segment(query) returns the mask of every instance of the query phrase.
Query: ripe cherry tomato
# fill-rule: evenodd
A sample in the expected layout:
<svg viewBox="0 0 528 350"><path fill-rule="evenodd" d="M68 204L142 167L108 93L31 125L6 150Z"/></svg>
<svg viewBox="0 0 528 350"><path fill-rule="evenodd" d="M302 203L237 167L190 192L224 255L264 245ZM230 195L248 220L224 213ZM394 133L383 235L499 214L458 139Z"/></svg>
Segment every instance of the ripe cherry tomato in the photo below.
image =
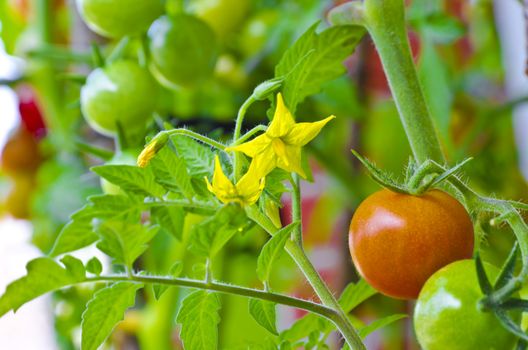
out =
<svg viewBox="0 0 528 350"><path fill-rule="evenodd" d="M247 0L192 0L189 4L188 8L190 12L194 14L211 26L218 37L223 40L237 29L245 18L248 11L250 9L251 1Z"/></svg>
<svg viewBox="0 0 528 350"><path fill-rule="evenodd" d="M148 71L132 61L121 60L110 64L105 67L94 70L88 77L86 83L81 90L81 109L86 120L94 130L109 136L116 134L118 121L126 129L142 129L155 111L158 86Z"/></svg>
<svg viewBox="0 0 528 350"><path fill-rule="evenodd" d="M118 38L129 35L137 34L146 30L151 23L164 12L164 0L76 0L77 7L86 24L95 32L106 37L113 38Z"/></svg>
<svg viewBox="0 0 528 350"><path fill-rule="evenodd" d="M23 85L16 89L19 102L19 108L20 118L25 129L38 140L46 135L46 126L34 92L28 85Z"/></svg>
<svg viewBox="0 0 528 350"><path fill-rule="evenodd" d="M395 298L409 299L416 298L425 281L437 270L453 261L470 258L473 252L474 240L473 226L470 218L464 207L454 198L444 192L437 190L429 191L420 196L415 196L396 193L384 189L373 194L360 204L352 218L349 234L349 248L356 267L365 280L382 293Z"/></svg>
<svg viewBox="0 0 528 350"><path fill-rule="evenodd" d="M478 302L483 296L478 283L474 260L462 260L450 264L439 270L428 279L419 295L414 314L414 324L418 340L424 350L500 350L508 350L513 349L515 337L504 328L493 313L481 311L478 306ZM490 280L494 281L500 271L490 264L484 263L484 267Z"/></svg>
<svg viewBox="0 0 528 350"><path fill-rule="evenodd" d="M139 156L139 151L134 151L129 150L117 153L111 160L106 163L108 165L136 165L138 154ZM103 178L101 178L100 182L102 190L106 194L115 195L124 194L123 190L116 184L110 182Z"/></svg>
<svg viewBox="0 0 528 350"><path fill-rule="evenodd" d="M2 150L1 157L1 165L2 171L9 175L14 176L21 174L34 174L42 162L42 156L36 139L24 128L19 128L12 134Z"/></svg>
<svg viewBox="0 0 528 350"><path fill-rule="evenodd" d="M35 180L33 174L21 174L13 178L12 187L4 203L6 211L13 217L19 219L27 219L30 217L31 209L31 202L33 191L35 187Z"/></svg>
<svg viewBox="0 0 528 350"><path fill-rule="evenodd" d="M183 14L179 14L173 17L163 16L153 23L148 32L150 43L151 63L150 67L153 73L160 82L168 87L189 86L202 81L211 75L216 61L216 38L210 27L203 21L195 17Z"/></svg>

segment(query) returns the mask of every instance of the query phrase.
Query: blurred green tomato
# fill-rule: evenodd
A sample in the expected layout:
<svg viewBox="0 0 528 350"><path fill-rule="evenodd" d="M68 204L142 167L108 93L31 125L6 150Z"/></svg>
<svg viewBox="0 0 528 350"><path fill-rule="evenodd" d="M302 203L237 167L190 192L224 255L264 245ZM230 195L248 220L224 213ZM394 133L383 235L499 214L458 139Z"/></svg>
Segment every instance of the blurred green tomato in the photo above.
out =
<svg viewBox="0 0 528 350"><path fill-rule="evenodd" d="M225 39L230 34L236 29L237 29L246 16L251 4L251 0L192 0L188 7L190 12L195 14L210 25L221 40Z"/></svg>
<svg viewBox="0 0 528 350"><path fill-rule="evenodd" d="M126 131L143 128L147 121L151 119L156 107L156 101L158 86L148 71L134 62L123 60L109 64L105 67L95 69L88 77L86 83L81 90L81 110L88 124L99 133L111 136L116 134L118 121Z"/></svg>
<svg viewBox="0 0 528 350"><path fill-rule="evenodd" d="M273 25L275 25L278 19L278 12L274 10L267 10L258 13L249 20L246 23L242 31L240 38L240 48L243 54L249 57L254 55L260 52L264 49Z"/></svg>
<svg viewBox="0 0 528 350"><path fill-rule="evenodd" d="M90 29L103 36L111 38L119 38L128 35L138 34L146 30L151 23L164 12L164 0L76 0L77 6L80 14Z"/></svg>
<svg viewBox="0 0 528 350"><path fill-rule="evenodd" d="M181 86L191 86L203 81L211 75L216 61L216 39L214 33L206 23L195 17L183 14L179 14L173 17L163 16L154 22L148 32L150 43L151 62L150 67L152 72L162 84L170 88L177 88Z"/></svg>
<svg viewBox="0 0 528 350"><path fill-rule="evenodd" d="M106 163L106 165L136 165L137 159L138 154L139 156L139 151L131 150L126 150L115 154L113 158ZM100 179L101 188L105 194L115 195L124 194L123 190L122 190L118 184L114 184L103 178Z"/></svg>

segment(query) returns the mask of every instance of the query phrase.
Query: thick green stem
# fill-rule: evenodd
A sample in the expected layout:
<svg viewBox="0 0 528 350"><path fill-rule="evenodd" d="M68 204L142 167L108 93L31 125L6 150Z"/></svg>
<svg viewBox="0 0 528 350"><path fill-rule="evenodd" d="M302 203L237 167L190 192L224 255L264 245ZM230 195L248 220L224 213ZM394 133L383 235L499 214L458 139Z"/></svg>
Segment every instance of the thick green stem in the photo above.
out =
<svg viewBox="0 0 528 350"><path fill-rule="evenodd" d="M86 282L114 282L125 281L149 284L159 284L171 286L176 286L201 289L214 291L222 293L231 294L260 299L301 309L315 313L331 320L335 319L335 314L334 310L317 303L281 294L275 293L213 281L208 282L200 280L195 280L183 278L175 278L148 276L140 276L134 275L129 277L124 275L118 276L100 276L86 279Z"/></svg>
<svg viewBox="0 0 528 350"><path fill-rule="evenodd" d="M298 222L300 223L295 229L293 233L293 240L298 246L302 247L302 218L301 211L302 213L301 203L300 178L298 174L294 173L292 176L292 222Z"/></svg>
<svg viewBox="0 0 528 350"><path fill-rule="evenodd" d="M362 341L357 332L348 319L345 313L312 264L306 255L302 247L290 240L286 244L285 249L298 266L324 305L335 311L332 320L345 339L352 350L361 350L366 349ZM247 215L271 235L274 235L278 230L270 219L260 212L256 206L246 207Z"/></svg>
<svg viewBox="0 0 528 350"><path fill-rule="evenodd" d="M206 144L212 147L216 148L220 150L224 150L226 147L225 145L215 140L190 130L186 129L172 129L174 130L162 131L162 133L166 133L170 136L178 135L182 135L193 138L194 139Z"/></svg>
<svg viewBox="0 0 528 350"><path fill-rule="evenodd" d="M446 162L421 88L413 61L406 29L403 0L364 0L364 7L365 24L379 53L397 108L413 153L417 162L422 163L429 158L441 164Z"/></svg>

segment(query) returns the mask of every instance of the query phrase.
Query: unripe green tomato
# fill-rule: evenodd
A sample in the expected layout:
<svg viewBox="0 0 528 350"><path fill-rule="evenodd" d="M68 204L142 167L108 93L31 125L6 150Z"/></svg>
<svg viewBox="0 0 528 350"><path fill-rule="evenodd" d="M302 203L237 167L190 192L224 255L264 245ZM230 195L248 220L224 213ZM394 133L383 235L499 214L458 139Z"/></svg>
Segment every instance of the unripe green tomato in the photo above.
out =
<svg viewBox="0 0 528 350"><path fill-rule="evenodd" d="M76 0L77 6L80 14L90 29L103 36L111 38L119 38L128 35L138 34L146 30L151 23L164 12L164 0Z"/></svg>
<svg viewBox="0 0 528 350"><path fill-rule="evenodd" d="M273 27L279 18L278 12L274 10L266 10L258 13L249 20L247 21L242 30L240 38L240 50L248 57L250 57L261 52L265 48L267 40L269 39L269 35Z"/></svg>
<svg viewBox="0 0 528 350"><path fill-rule="evenodd" d="M139 151L127 150L122 152L115 154L113 158L106 163L106 165L136 165L138 154L139 156ZM101 177L100 180L101 188L105 194L114 195L124 194L123 190L121 189L119 185L112 183L105 179Z"/></svg>
<svg viewBox="0 0 528 350"><path fill-rule="evenodd" d="M424 350L512 350L515 343L516 338L503 327L493 312L480 310L478 303L484 296L480 289L474 260L460 260L444 267L439 270L428 279L421 291L414 311L414 325L419 343ZM489 279L493 284L499 274L499 269L489 264L483 263Z"/></svg>
<svg viewBox="0 0 528 350"><path fill-rule="evenodd" d="M215 35L209 26L201 20L189 15L179 14L172 17L164 16L155 21L147 32L150 40L150 51L151 57L150 68L156 78L164 85L170 88L177 88L181 86L191 86L201 82L212 74L216 60L217 52Z"/></svg>
<svg viewBox="0 0 528 350"><path fill-rule="evenodd" d="M188 8L190 12L206 22L214 31L221 40L223 40L239 27L241 23L245 18L250 8L251 0L192 0L189 4Z"/></svg>
<svg viewBox="0 0 528 350"><path fill-rule="evenodd" d="M81 90L81 110L88 124L99 133L110 136L116 135L118 121L125 130L143 128L154 112L156 107L158 85L146 69L131 61L121 60L110 64L102 68L95 69L88 77L86 83Z"/></svg>

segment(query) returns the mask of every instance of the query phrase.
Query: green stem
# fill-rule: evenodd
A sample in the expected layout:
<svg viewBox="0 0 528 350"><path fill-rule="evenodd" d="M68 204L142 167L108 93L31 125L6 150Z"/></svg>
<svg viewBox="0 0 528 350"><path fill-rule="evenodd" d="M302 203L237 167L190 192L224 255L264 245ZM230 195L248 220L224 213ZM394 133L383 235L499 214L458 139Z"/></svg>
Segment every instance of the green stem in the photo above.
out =
<svg viewBox="0 0 528 350"><path fill-rule="evenodd" d="M216 148L220 150L224 150L226 147L225 145L215 140L195 132L187 129L172 129L174 130L162 131L162 133L167 133L168 136L181 135L187 136L206 144L214 148Z"/></svg>
<svg viewBox="0 0 528 350"><path fill-rule="evenodd" d="M263 125L258 125L253 128L236 140L233 144L235 146L243 143L249 139L254 135L259 132L265 131L267 130L267 126Z"/></svg>
<svg viewBox="0 0 528 350"><path fill-rule="evenodd" d="M329 319L333 319L335 314L334 310L317 303L281 294L268 292L261 290L255 289L214 281L208 282L200 280L195 280L183 278L174 278L147 276L141 276L133 275L131 276L117 275L111 276L102 276L87 278L85 282L112 282L127 281L150 284L161 284L171 286L176 286L201 289L214 291L222 293L231 294L260 299L312 312Z"/></svg>
<svg viewBox="0 0 528 350"><path fill-rule="evenodd" d="M301 203L300 180L300 176L295 172L292 176L292 222L299 222L299 225L295 229L293 233L293 240L298 246L302 247L303 242L302 241L302 212Z"/></svg>
<svg viewBox="0 0 528 350"><path fill-rule="evenodd" d="M233 144L236 144L241 136L241 132L243 123L247 110L251 104L255 102L255 97L252 95L246 99L240 108L237 115L233 136ZM240 152L234 152L233 165L233 173L235 182L237 182L241 175L241 164L240 159L241 155Z"/></svg>
<svg viewBox="0 0 528 350"><path fill-rule="evenodd" d="M361 350L366 349L362 341L357 332L348 319L345 313L312 264L306 255L302 247L290 240L286 244L285 249L296 263L305 276L324 305L334 311L333 317L331 319L343 336L352 350ZM250 218L258 224L271 235L274 235L278 230L270 219L262 213L254 206L246 207L246 212Z"/></svg>
<svg viewBox="0 0 528 350"><path fill-rule="evenodd" d="M364 8L365 24L372 38L380 56L401 120L415 158L418 163L431 159L441 164L446 162L421 88L413 61L405 24L404 7L404 0L364 0Z"/></svg>

